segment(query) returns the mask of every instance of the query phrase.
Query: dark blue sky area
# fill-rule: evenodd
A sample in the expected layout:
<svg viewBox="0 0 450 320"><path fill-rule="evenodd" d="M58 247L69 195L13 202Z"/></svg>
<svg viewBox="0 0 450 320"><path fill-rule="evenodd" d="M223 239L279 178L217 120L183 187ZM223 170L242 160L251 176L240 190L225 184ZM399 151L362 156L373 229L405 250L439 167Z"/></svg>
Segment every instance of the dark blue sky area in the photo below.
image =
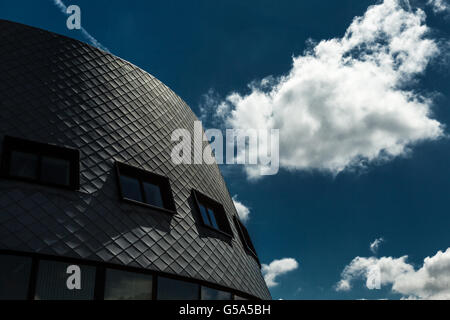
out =
<svg viewBox="0 0 450 320"><path fill-rule="evenodd" d="M425 256L430 256L450 246L450 216L449 212L450 192L450 144L447 138L415 146L409 155L386 163L371 166L363 172L346 172L335 177L321 173L280 171L278 175L264 178L256 182L248 182L244 174L233 173L225 176L232 195L237 194L242 202L251 208L251 216L248 227L262 262L269 263L273 260L285 257L295 258L299 263L299 269L279 278L280 285L271 289L274 298L299 299L334 298L338 299L363 298L397 298L386 289L371 291L358 284L349 292L336 292L333 288L345 266L356 256L370 256L369 243L379 236L386 240L380 248L379 255L396 257L408 255L409 261L420 267ZM222 98L232 91L246 92L248 82L271 75L282 75L289 71L294 56L302 53L309 38L317 40L341 37L354 17L362 15L374 1L357 0L301 1L115 1L107 0L87 1L64 0L65 5L78 4L82 11L82 25L114 54L129 61L154 75L170 87L186 101L198 115L202 96L212 87ZM65 25L66 19L50 0L32 1L5 1L0 2L0 17L49 30L85 41L77 31L69 31ZM446 125L450 124L449 99L449 66L437 60L416 85L419 91L428 93L440 92L433 107L434 118ZM444 39L449 36L448 20L436 18L430 13L426 23L434 28L438 37Z"/></svg>

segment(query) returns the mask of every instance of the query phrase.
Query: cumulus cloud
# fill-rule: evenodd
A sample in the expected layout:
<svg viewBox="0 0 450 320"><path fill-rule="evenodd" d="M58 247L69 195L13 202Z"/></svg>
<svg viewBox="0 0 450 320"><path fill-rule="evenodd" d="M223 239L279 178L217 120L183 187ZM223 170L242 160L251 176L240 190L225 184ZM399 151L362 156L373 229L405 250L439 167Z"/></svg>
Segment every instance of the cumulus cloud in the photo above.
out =
<svg viewBox="0 0 450 320"><path fill-rule="evenodd" d="M282 258L284 259L276 260L272 261L269 265L265 264L262 265L262 272L264 276L265 281L268 287L274 287L278 285L278 282L276 282L276 278L298 268L298 263L295 259L291 258Z"/></svg>
<svg viewBox="0 0 450 320"><path fill-rule="evenodd" d="M237 195L236 195L232 197L234 204L239 216L240 220L245 223L249 220L250 216L250 209L237 199Z"/></svg>
<svg viewBox="0 0 450 320"><path fill-rule="evenodd" d="M366 280L366 285L369 281L369 272L372 270L378 270L379 274L379 278L381 286L390 286L393 293L401 294L404 299L450 299L450 247L445 252L439 251L433 256L425 258L422 266L416 270L413 265L407 262L407 255L399 258L387 257L375 258L377 257L357 257L350 262L345 268L341 275L341 279L336 286L336 291L349 291L352 287L351 282L357 279Z"/></svg>
<svg viewBox="0 0 450 320"><path fill-rule="evenodd" d="M233 128L280 129L280 166L290 170L317 170L337 174L343 170L365 166L369 163L384 161L407 154L413 145L422 141L438 139L443 135L443 125L432 117L431 100L413 88L417 76L424 73L429 62L440 53L438 42L430 37L423 10L410 8L408 2L397 0L386 0L379 4L369 7L363 17L355 17L344 36L312 44L304 54L293 58L292 69L284 76L267 78L250 83L248 94L232 93L216 105L217 116L221 116L226 125ZM259 171L248 165L246 169L249 178L257 178Z"/></svg>
<svg viewBox="0 0 450 320"><path fill-rule="evenodd" d="M370 249L374 255L375 254L376 254L378 250L379 247L384 240L384 239L380 237L380 238L375 239L370 245Z"/></svg>
<svg viewBox="0 0 450 320"><path fill-rule="evenodd" d="M427 5L429 5L432 9L434 13L441 13L450 11L450 5L448 1L446 0L428 0Z"/></svg>
<svg viewBox="0 0 450 320"><path fill-rule="evenodd" d="M109 52L108 48L104 46L85 29L82 26L80 30L82 34L90 43L90 44L104 51ZM69 15L67 13L67 7L62 0L53 0L53 2L58 9L65 15Z"/></svg>

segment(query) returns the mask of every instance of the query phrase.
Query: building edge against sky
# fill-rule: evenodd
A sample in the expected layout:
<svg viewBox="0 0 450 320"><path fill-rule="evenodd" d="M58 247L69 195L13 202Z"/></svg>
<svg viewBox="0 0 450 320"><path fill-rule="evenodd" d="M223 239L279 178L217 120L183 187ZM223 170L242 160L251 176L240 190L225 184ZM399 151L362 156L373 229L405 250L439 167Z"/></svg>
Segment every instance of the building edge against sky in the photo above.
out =
<svg viewBox="0 0 450 320"><path fill-rule="evenodd" d="M32 27L0 20L0 150L1 154L0 179L0 280L0 298L59 299L109 299L132 298L155 299L192 299L271 298L261 273L259 261L247 230L240 222L231 197L217 165L174 165L170 160L172 145L170 134L177 128L187 129L192 134L196 117L186 103L161 82L146 72L123 60L79 41ZM66 286L67 267L74 264L81 268L81 290L68 290Z"/></svg>

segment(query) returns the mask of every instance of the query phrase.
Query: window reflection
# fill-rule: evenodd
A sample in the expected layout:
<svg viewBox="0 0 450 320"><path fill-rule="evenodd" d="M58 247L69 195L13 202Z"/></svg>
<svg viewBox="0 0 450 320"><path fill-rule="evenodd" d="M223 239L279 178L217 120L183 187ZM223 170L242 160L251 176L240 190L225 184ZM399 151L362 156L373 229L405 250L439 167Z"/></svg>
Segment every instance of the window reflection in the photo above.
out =
<svg viewBox="0 0 450 320"><path fill-rule="evenodd" d="M43 156L41 162L42 160L41 169L41 181L50 184L69 186L70 184L70 160L59 159L50 157Z"/></svg>
<svg viewBox="0 0 450 320"><path fill-rule="evenodd" d="M90 300L94 299L95 286L99 286L104 293L103 300L152 300L155 293L158 300L231 300L234 296L229 292L202 286L196 283L163 277L156 277L151 274L134 272L107 268L105 272L104 283L96 279L96 267L78 264L47 260L39 260L37 267L32 269L35 274L31 277L32 267L32 258L28 257L9 255L0 255L0 300L21 300L27 299L31 278L35 281L30 287L35 287L34 300ZM68 284L73 284L72 277L74 273L67 268L71 266L78 266L80 271L80 289L69 289ZM245 299L236 295L234 299L238 300ZM155 285L156 292L153 291Z"/></svg>
<svg viewBox="0 0 450 320"><path fill-rule="evenodd" d="M38 177L38 169L39 159L38 155L30 153L17 151L12 151L11 153L10 176L35 180L39 178Z"/></svg>
<svg viewBox="0 0 450 320"><path fill-rule="evenodd" d="M230 237L233 237L232 231L230 227L226 212L221 204L213 199L206 196L195 190L192 190L193 197L196 202L196 206L198 217L204 226L209 227L218 231Z"/></svg>
<svg viewBox="0 0 450 320"><path fill-rule="evenodd" d="M162 199L160 187L154 184L148 183L149 182L144 182L143 184L146 202L146 203L159 207L163 207L163 201Z"/></svg>
<svg viewBox="0 0 450 320"><path fill-rule="evenodd" d="M216 220L214 211L212 209L208 208L208 212L211 223L211 226L217 229L219 229L218 225Z"/></svg>
<svg viewBox="0 0 450 320"><path fill-rule="evenodd" d="M204 224L214 228L217 229L219 229L219 227L216 220L214 211L212 209L201 203L200 202L199 206L202 217L203 222Z"/></svg>
<svg viewBox="0 0 450 320"><path fill-rule="evenodd" d="M201 291L201 300L231 300L231 293L206 287L202 286Z"/></svg>
<svg viewBox="0 0 450 320"><path fill-rule="evenodd" d="M74 149L45 144L23 139L5 136L3 142L1 174L7 177L51 186L65 187L75 189L79 188L79 151Z"/></svg>
<svg viewBox="0 0 450 320"><path fill-rule="evenodd" d="M121 196L123 200L131 200L156 208L166 209L173 212L175 208L171 191L169 179L163 176L121 163L117 162L116 163L117 172L120 180Z"/></svg>
<svg viewBox="0 0 450 320"><path fill-rule="evenodd" d="M25 300L27 297L32 259L28 257L5 255L0 255L0 300Z"/></svg>
<svg viewBox="0 0 450 320"><path fill-rule="evenodd" d="M257 256L256 251L252 242L249 234L247 229L242 223L235 215L233 218L235 225L236 228L239 234L239 236L244 247L247 250L255 257L259 264L259 260Z"/></svg>
<svg viewBox="0 0 450 320"><path fill-rule="evenodd" d="M192 283L162 277L158 277L158 281L157 300L199 300L199 285Z"/></svg>
<svg viewBox="0 0 450 320"><path fill-rule="evenodd" d="M142 197L140 187L140 181L135 178L129 177L121 174L120 178L123 197L128 199L137 201L142 202Z"/></svg>
<svg viewBox="0 0 450 320"><path fill-rule="evenodd" d="M199 204L200 209L202 217L203 223L206 225L211 226L210 220L209 219L209 215L206 208L201 204Z"/></svg>
<svg viewBox="0 0 450 320"><path fill-rule="evenodd" d="M111 269L107 269L106 276L104 299L107 300L152 300L152 277L151 275L135 273Z"/></svg>

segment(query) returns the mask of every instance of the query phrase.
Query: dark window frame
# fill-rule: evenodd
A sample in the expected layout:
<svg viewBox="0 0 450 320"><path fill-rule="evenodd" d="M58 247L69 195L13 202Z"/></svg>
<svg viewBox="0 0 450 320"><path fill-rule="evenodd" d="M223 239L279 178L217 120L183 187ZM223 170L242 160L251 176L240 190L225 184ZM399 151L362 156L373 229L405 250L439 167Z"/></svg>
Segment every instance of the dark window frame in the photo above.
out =
<svg viewBox="0 0 450 320"><path fill-rule="evenodd" d="M0 175L4 178L51 187L72 190L80 190L80 153L77 149L45 143L9 136L4 136L0 168ZM61 160L65 160L69 162L69 185L64 185L46 182L41 179L42 159L44 156ZM15 176L10 174L12 155L13 152L18 152L29 153L38 156L38 170L36 179Z"/></svg>
<svg viewBox="0 0 450 320"><path fill-rule="evenodd" d="M117 161L115 161L116 174L120 200L128 203L137 205L168 213L172 215L176 215L176 208L169 178L152 172L148 171ZM140 192L143 202L125 197L123 191L120 179L121 175L127 176L138 180L139 184ZM163 207L156 206L145 202L145 193L143 185L144 181L158 186L160 189Z"/></svg>
<svg viewBox="0 0 450 320"><path fill-rule="evenodd" d="M192 189L192 194L194 201L196 210L199 218L201 222L202 227L230 238L233 238L233 234L225 209L221 203L205 195L194 189ZM204 222L200 208L200 204L206 208L212 210L219 229L217 229L209 225Z"/></svg>
<svg viewBox="0 0 450 320"><path fill-rule="evenodd" d="M260 266L261 266L256 250L250 237L249 233L247 229L236 215L233 218L234 223L239 235L239 237L244 247L244 249L254 257Z"/></svg>

